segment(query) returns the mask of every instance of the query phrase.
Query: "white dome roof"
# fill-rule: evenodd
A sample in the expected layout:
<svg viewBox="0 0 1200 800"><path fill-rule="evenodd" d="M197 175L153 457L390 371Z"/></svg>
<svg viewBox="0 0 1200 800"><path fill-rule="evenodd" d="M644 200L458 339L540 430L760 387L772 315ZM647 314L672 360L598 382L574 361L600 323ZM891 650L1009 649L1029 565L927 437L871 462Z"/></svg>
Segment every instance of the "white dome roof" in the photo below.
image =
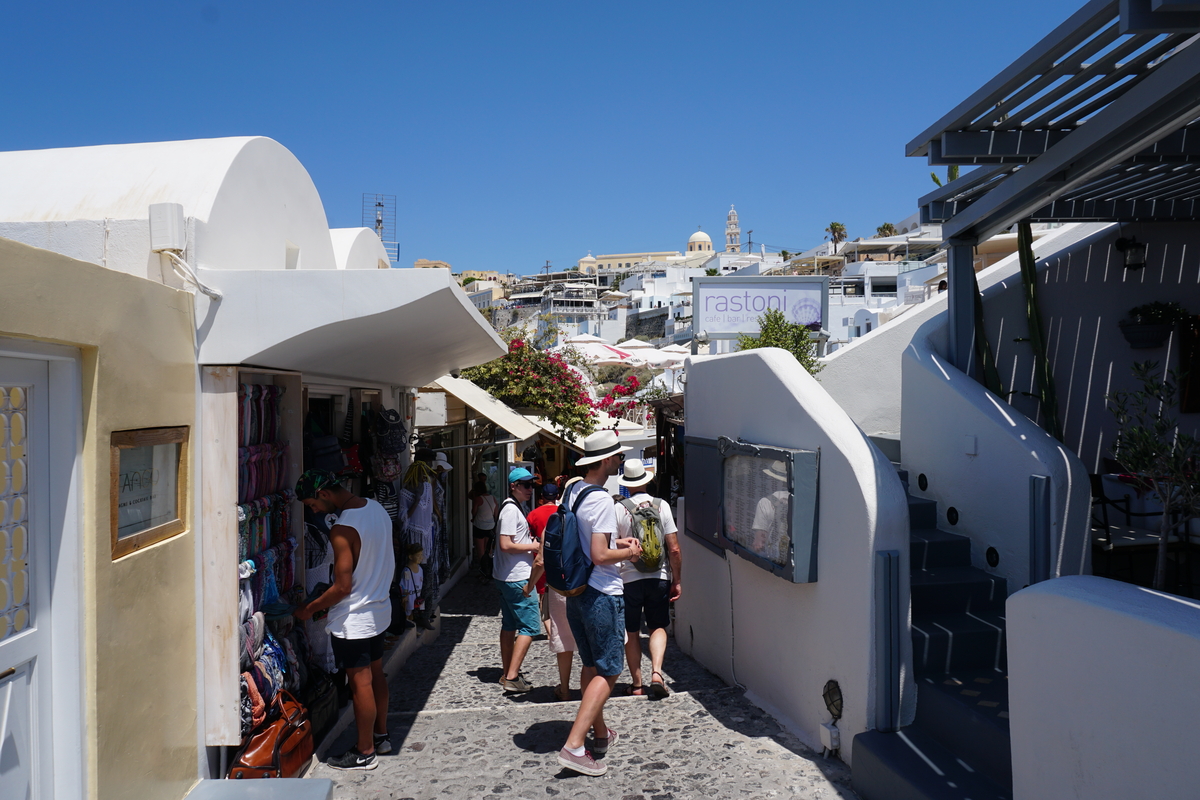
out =
<svg viewBox="0 0 1200 800"><path fill-rule="evenodd" d="M689 243L700 242L712 242L711 238L707 233L698 230L690 236L688 241Z"/></svg>
<svg viewBox="0 0 1200 800"><path fill-rule="evenodd" d="M597 259L589 252L587 256L580 260L581 263L586 261L589 262L595 262Z"/></svg>

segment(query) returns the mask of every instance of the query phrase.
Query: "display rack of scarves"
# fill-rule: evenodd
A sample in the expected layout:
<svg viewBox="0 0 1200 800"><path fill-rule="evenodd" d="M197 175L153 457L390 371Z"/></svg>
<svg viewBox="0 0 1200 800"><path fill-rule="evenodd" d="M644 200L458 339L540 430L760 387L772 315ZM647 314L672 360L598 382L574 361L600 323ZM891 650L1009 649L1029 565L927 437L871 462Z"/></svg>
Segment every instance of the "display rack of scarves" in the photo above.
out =
<svg viewBox="0 0 1200 800"><path fill-rule="evenodd" d="M279 439L282 428L280 413L280 400L286 388L282 386L240 383L238 393L239 445L245 447L275 442Z"/></svg>
<svg viewBox="0 0 1200 800"><path fill-rule="evenodd" d="M243 503L282 491L287 488L289 475L287 458L289 451L288 442L273 442L238 447L239 482L238 493L238 502Z"/></svg>
<svg viewBox="0 0 1200 800"><path fill-rule="evenodd" d="M296 544L295 538L288 538L279 544L268 548L241 562L239 566L239 588L242 598L238 606L244 608L248 594L248 606L251 614L260 611L265 606L276 602L296 584L295 560L294 556Z"/></svg>
<svg viewBox="0 0 1200 800"><path fill-rule="evenodd" d="M237 506L239 559L244 560L271 547L278 545L288 538L291 528L291 516L293 512L296 496L293 490L287 489Z"/></svg>

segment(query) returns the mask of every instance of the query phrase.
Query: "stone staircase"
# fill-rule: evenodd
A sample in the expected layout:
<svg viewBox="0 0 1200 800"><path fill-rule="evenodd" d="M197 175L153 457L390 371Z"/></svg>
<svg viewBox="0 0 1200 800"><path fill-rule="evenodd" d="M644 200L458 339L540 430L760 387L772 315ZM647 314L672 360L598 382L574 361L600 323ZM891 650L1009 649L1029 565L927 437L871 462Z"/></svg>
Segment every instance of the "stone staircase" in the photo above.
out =
<svg viewBox="0 0 1200 800"><path fill-rule="evenodd" d="M1011 800L1011 768L1004 610L1007 582L971 565L971 543L966 537L939 529L936 502L909 495L913 664L918 693L914 724L895 732L870 731L856 736L853 743L853 786L864 800ZM900 476L907 489L907 474L900 470Z"/></svg>

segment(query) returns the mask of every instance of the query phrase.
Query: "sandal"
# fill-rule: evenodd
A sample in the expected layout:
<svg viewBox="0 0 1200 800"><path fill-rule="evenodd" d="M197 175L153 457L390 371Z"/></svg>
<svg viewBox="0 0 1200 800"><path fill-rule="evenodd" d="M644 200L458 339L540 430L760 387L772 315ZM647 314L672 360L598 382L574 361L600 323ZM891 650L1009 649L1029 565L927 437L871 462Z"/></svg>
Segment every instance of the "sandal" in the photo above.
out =
<svg viewBox="0 0 1200 800"><path fill-rule="evenodd" d="M669 691L666 685L661 672L653 671L651 682L649 687L651 696L657 699L664 699L669 695ZM653 679L657 675L661 679L657 681Z"/></svg>
<svg viewBox="0 0 1200 800"><path fill-rule="evenodd" d="M627 691L627 695L632 696L644 696L646 693L644 687L639 685L631 685Z"/></svg>
<svg viewBox="0 0 1200 800"><path fill-rule="evenodd" d="M554 688L554 695L556 699L562 702L570 702L570 689L564 687L560 684Z"/></svg>

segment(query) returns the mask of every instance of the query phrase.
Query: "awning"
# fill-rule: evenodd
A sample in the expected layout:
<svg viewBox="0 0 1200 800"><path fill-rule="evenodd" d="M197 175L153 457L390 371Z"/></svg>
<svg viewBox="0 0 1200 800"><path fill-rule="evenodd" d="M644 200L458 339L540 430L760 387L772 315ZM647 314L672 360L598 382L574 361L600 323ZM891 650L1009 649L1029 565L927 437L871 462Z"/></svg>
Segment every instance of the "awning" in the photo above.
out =
<svg viewBox="0 0 1200 800"><path fill-rule="evenodd" d="M619 441L623 444L629 444L629 440L641 440L647 436L645 427L621 418L614 418L602 413L597 413L596 430L615 428ZM586 437L573 434L564 435L556 429L551 421L543 417L532 415L528 415L524 418L539 428L542 434L580 453L584 453L584 441Z"/></svg>
<svg viewBox="0 0 1200 800"><path fill-rule="evenodd" d="M197 335L201 365L240 364L302 372L343 379L403 386L421 386L453 370L476 365L504 356L508 349L445 270L199 270L201 281L222 291L223 299L215 303L200 295L197 299Z"/></svg>
<svg viewBox="0 0 1200 800"><path fill-rule="evenodd" d="M457 398L476 412L488 419L520 441L530 439L541 433L541 428L503 403L469 380L447 376L435 380L432 384Z"/></svg>

